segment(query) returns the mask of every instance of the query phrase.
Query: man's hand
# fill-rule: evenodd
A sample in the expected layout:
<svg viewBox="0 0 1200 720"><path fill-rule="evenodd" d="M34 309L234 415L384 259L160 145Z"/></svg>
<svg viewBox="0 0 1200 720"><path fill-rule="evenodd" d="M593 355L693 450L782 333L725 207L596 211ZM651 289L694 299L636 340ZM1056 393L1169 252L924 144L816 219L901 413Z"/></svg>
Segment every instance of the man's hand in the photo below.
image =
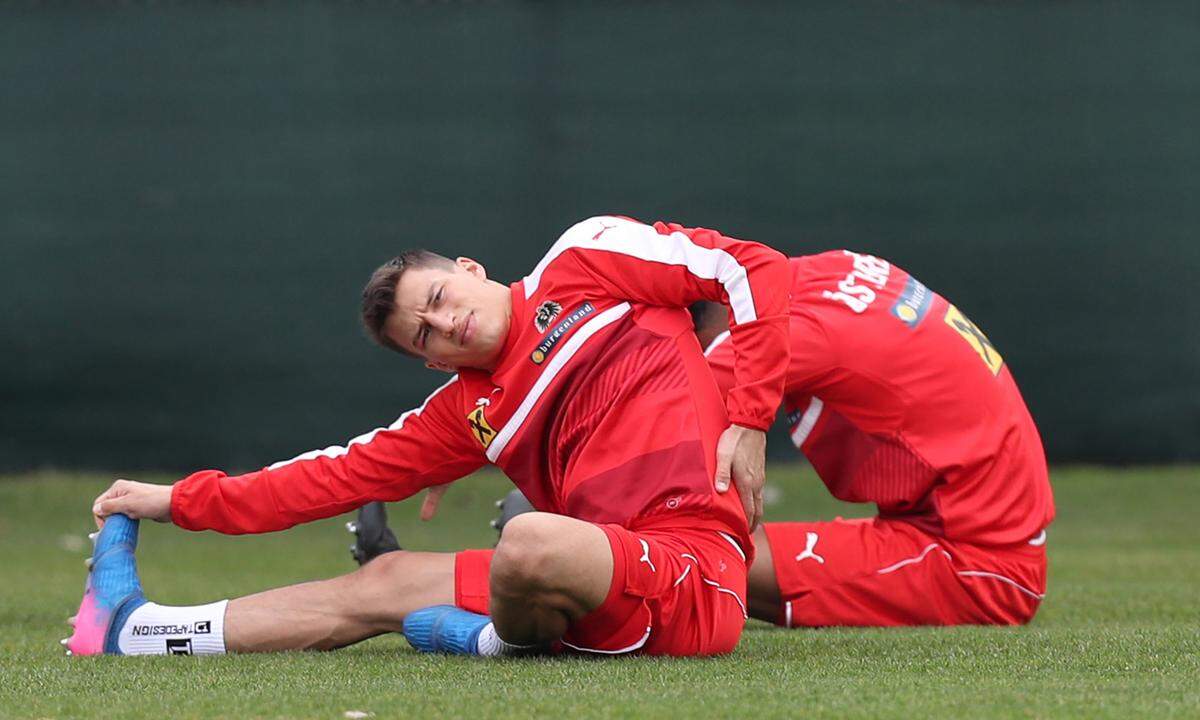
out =
<svg viewBox="0 0 1200 720"><path fill-rule="evenodd" d="M430 521L435 515L442 497L450 487L451 483L446 483L428 488L420 510L420 517L422 521Z"/></svg>
<svg viewBox="0 0 1200 720"><path fill-rule="evenodd" d="M757 528L763 513L762 491L765 484L765 454L766 436L764 432L734 424L726 429L719 439L717 450L717 467L715 479L716 490L721 493L727 491L731 480L736 483L745 511L751 533Z"/></svg>
<svg viewBox="0 0 1200 720"><path fill-rule="evenodd" d="M134 519L150 519L160 522L169 522L172 485L159 485L119 479L109 488L94 500L92 510L97 526L102 528L105 517L118 512Z"/></svg>

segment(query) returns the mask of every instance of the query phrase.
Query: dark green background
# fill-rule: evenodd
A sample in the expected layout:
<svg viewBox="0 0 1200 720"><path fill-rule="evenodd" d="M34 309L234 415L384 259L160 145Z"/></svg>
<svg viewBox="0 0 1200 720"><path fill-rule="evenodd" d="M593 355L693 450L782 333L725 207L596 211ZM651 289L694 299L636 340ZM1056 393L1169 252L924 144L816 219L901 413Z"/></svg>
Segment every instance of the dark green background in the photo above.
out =
<svg viewBox="0 0 1200 720"><path fill-rule="evenodd" d="M847 246L887 256L957 302L1003 351L1026 395L1053 460L1133 462L1200 460L1200 237L1200 10L1195 2L906 3L888 2L741 4L372 3L134 4L9 3L0 7L0 469L42 466L182 470L200 466L252 468L387 422L425 396L436 377L367 343L356 324L358 292L370 269L404 245L475 255L503 280L520 278L564 228L583 216L612 212L709 226L797 253Z"/></svg>

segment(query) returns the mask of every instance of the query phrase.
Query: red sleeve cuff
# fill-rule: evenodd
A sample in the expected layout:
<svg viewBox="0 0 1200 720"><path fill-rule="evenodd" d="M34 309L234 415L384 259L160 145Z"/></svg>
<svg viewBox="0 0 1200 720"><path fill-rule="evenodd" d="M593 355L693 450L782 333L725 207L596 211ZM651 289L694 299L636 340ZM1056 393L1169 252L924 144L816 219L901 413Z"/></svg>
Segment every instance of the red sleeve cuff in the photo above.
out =
<svg viewBox="0 0 1200 720"><path fill-rule="evenodd" d="M169 511L171 522L177 526L183 528L188 529L183 521L183 516L181 507L182 501L181 497L182 493L182 481L177 481L172 487Z"/></svg>
<svg viewBox="0 0 1200 720"><path fill-rule="evenodd" d="M172 487L170 506L170 512L171 522L181 528L194 531L208 529L195 523L189 516L186 509L193 500L196 485L208 477L224 475L218 471L206 470L191 475L175 483Z"/></svg>
<svg viewBox="0 0 1200 720"><path fill-rule="evenodd" d="M764 421L765 420L759 417L741 415L730 415L730 423L765 432L768 431L773 422L773 417Z"/></svg>

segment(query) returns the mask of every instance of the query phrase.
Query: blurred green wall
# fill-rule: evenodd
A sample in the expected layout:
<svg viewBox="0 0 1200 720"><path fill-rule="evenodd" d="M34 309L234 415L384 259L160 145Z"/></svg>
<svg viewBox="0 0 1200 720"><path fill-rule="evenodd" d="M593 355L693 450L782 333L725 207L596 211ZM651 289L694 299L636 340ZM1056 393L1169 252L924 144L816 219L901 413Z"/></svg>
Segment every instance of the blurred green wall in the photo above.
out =
<svg viewBox="0 0 1200 720"><path fill-rule="evenodd" d="M437 377L369 345L357 326L358 292L370 269L403 246L418 245L476 256L503 280L523 276L564 227L587 215L612 212L711 226L797 254L845 246L886 255L958 303L1005 353L1056 461L1153 462L1200 458L1200 237L1200 6L1193 2L849 3L219 3L8 3L0 8L0 469L52 466L112 469L251 468L385 424L423 398Z"/></svg>

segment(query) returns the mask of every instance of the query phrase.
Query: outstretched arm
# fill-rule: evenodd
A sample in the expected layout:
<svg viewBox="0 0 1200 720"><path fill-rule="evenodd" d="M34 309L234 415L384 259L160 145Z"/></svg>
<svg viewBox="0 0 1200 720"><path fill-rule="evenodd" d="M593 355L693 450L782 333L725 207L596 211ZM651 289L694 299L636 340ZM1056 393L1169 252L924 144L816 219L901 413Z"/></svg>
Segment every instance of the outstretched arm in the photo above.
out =
<svg viewBox="0 0 1200 720"><path fill-rule="evenodd" d="M95 500L93 512L99 519L116 512L163 521L170 520L181 527L192 530L211 529L230 534L258 533L284 529L305 522L340 514L374 500L401 500L424 488L444 484L473 472L486 462L478 445L470 436L461 418L461 391L456 377L433 393L420 408L405 413L392 425L358 436L346 444L313 451L245 475L229 476L218 470L200 471L168 487L120 480Z"/></svg>

